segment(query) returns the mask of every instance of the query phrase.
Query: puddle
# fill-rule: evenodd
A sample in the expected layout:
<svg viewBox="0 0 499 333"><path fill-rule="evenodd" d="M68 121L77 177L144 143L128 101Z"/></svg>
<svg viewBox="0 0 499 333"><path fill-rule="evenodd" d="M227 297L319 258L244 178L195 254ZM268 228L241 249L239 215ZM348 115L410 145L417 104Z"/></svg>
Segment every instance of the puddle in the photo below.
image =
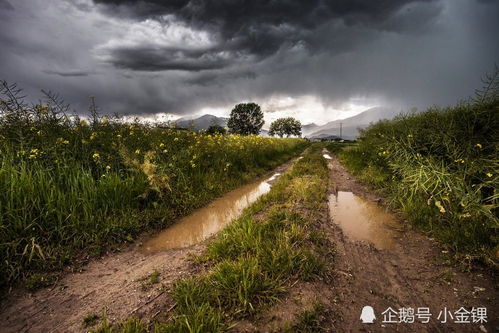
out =
<svg viewBox="0 0 499 333"><path fill-rule="evenodd" d="M328 154L323 154L323 156L324 158L329 160L333 158Z"/></svg>
<svg viewBox="0 0 499 333"><path fill-rule="evenodd" d="M329 198L329 209L333 222L339 225L347 237L352 240L371 242L377 249L392 249L395 243L394 240L397 232L393 229L399 226L394 216L384 210L375 203L367 201L357 196L350 192L340 192L336 194L331 194Z"/></svg>
<svg viewBox="0 0 499 333"><path fill-rule="evenodd" d="M141 252L146 253L153 253L170 249L187 247L201 242L219 231L228 225L231 221L239 216L245 208L252 204L261 196L269 192L271 187L270 183L280 176L280 173L275 173L270 178L242 186L217 199L208 205L181 219L171 226L158 234L157 236L145 242L141 248Z"/></svg>
<svg viewBox="0 0 499 333"><path fill-rule="evenodd" d="M272 175L273 176L269 178L266 182L270 182L275 180L275 179L281 175L281 173L274 173L276 174Z"/></svg>

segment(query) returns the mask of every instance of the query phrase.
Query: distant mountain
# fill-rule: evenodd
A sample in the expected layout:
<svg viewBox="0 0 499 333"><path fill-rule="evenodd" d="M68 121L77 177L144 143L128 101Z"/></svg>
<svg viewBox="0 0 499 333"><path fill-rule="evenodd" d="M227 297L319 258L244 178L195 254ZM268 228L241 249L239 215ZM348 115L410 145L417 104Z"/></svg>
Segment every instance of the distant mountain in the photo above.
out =
<svg viewBox="0 0 499 333"><path fill-rule="evenodd" d="M180 118L175 122L177 127L182 128L192 128L195 130L204 130L208 129L212 125L219 125L223 127L227 127L228 118L215 116L213 115L208 114L195 118L191 119L185 118Z"/></svg>
<svg viewBox="0 0 499 333"><path fill-rule="evenodd" d="M382 107L373 107L355 116L344 119L332 121L320 126L317 126L314 131L306 136L310 138L314 138L328 136L332 135L336 136L340 136L340 124L342 124L342 139L355 139L358 135L358 129L367 127L371 123L377 122L382 119L390 119L394 117L400 112L393 109Z"/></svg>
<svg viewBox="0 0 499 333"><path fill-rule="evenodd" d="M309 123L311 124L302 125L302 135L304 136L308 136L306 135L310 134L315 131L317 127L319 127L318 125L314 123Z"/></svg>
<svg viewBox="0 0 499 333"><path fill-rule="evenodd" d="M212 125L219 125L223 127L227 127L227 123L229 118L223 117L219 117L212 115L207 114L196 118L180 118L175 121L176 127L179 128L193 129L197 131L202 130L206 130ZM260 131L260 135L265 137L269 136L268 134L268 130L263 129Z"/></svg>
<svg viewBox="0 0 499 333"><path fill-rule="evenodd" d="M342 139L355 139L358 135L358 128L366 128L370 123L375 122L381 119L390 119L399 113L392 109L381 107L373 107L355 116L344 119L332 121L320 126L314 123L307 124L302 126L302 135L309 138L322 138L330 136L339 136L340 129L340 122L342 125ZM196 118L180 118L175 122L177 127L198 130L206 130L210 126L215 124L220 126L227 127L228 118L206 114ZM263 136L268 136L268 130L262 129L260 135Z"/></svg>

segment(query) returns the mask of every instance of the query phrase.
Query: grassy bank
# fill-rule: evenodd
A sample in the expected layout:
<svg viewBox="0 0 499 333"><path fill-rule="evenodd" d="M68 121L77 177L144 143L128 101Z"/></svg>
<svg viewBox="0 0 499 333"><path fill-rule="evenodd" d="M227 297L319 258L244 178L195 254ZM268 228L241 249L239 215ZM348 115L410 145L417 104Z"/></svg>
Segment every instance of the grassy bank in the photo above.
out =
<svg viewBox="0 0 499 333"><path fill-rule="evenodd" d="M340 154L340 158L344 165L364 182L382 191L389 199L392 205L401 209L405 217L411 222L439 239L457 254L459 258L469 262L479 260L497 268L499 253L498 241L499 215L499 158L499 99L496 91L488 90L486 94L479 95L477 99L448 108L432 108L424 112L402 115L390 121L382 121L369 127L361 133L357 146L344 149Z"/></svg>
<svg viewBox="0 0 499 333"><path fill-rule="evenodd" d="M296 280L309 281L325 274L327 270L326 263L331 254L332 249L321 229L320 220L327 208L328 171L325 160L320 153L321 145L314 145L303 158L297 161L289 171L280 177L269 193L247 209L240 218L219 234L215 240L209 244L206 253L200 258L211 267L207 272L180 280L173 286L172 295L177 304L175 311L169 322L154 325L154 332L217 332L224 331L242 319L247 319L276 303L291 287ZM122 329L131 322L138 323L132 320L113 329L107 323L97 332L146 332L144 325L136 325L129 329ZM299 324L303 325L306 320L302 320Z"/></svg>
<svg viewBox="0 0 499 333"><path fill-rule="evenodd" d="M55 97L31 107L17 97L13 87L4 86L0 102L0 269L0 286L30 275L28 280L32 286L47 281L47 274L32 273L55 271L71 263L75 256L83 250L88 253L100 254L103 250L124 241L130 241L143 230L166 226L178 217L184 215L223 193L282 163L305 148L307 144L305 140L214 135L179 130L163 125L148 125L137 122L127 123L118 118L99 117L94 109L89 121L68 116L66 107Z"/></svg>

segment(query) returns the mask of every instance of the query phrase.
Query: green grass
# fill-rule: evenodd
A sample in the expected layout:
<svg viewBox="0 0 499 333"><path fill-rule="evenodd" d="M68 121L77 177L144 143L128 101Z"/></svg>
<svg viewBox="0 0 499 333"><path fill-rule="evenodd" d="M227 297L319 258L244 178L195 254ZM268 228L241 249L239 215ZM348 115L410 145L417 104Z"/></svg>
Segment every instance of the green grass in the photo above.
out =
<svg viewBox="0 0 499 333"><path fill-rule="evenodd" d="M483 262L497 269L499 231L499 139L499 117L498 76L491 78L493 90L489 90L475 99L447 108L432 108L424 112L401 115L390 121L381 121L362 131L356 146L344 149L339 156L344 165L364 182L378 189L387 196L391 205L401 210L404 216L412 223L440 240L460 258L469 262Z"/></svg>
<svg viewBox="0 0 499 333"><path fill-rule="evenodd" d="M321 325L324 319L323 317L327 315L327 312L324 304L317 302L319 303L314 303L312 307L303 311L300 315L296 324L295 324L290 328L285 331L287 332L300 333L304 333L323 332L325 328Z"/></svg>
<svg viewBox="0 0 499 333"><path fill-rule="evenodd" d="M178 280L172 288L171 295L177 304L169 321L154 324L153 332L221 332L233 327L238 320L247 319L277 303L296 280L311 281L320 277L324 278L329 271L327 263L331 258L333 247L323 232L320 220L327 208L328 171L326 161L320 152L322 145L312 145L302 159L295 161L291 169L279 178L270 191L243 212L242 216L221 232L217 236L208 246L206 251L198 260L208 266L207 272ZM313 310L303 321L303 327L316 326L317 319Z"/></svg>
<svg viewBox="0 0 499 333"><path fill-rule="evenodd" d="M29 281L31 285L50 280L51 274L69 265L82 252L99 255L125 242L133 241L139 233L164 227L213 199L282 163L303 150L309 144L303 139L279 139L250 136L222 135L178 130L168 126L125 122L118 118L96 117L90 122L67 116L58 100L49 100L31 107L15 96L13 87L4 85L0 96L0 204L0 287L35 274Z"/></svg>
<svg viewBox="0 0 499 333"><path fill-rule="evenodd" d="M217 332L226 330L239 319L250 317L277 302L290 286L291 280L312 280L322 275L327 270L325 261L331 254L331 246L321 232L317 221L321 207L326 201L328 172L325 161L319 152L319 146L313 146L311 150L277 181L270 192L246 210L241 217L220 233L215 240L208 245L207 251L201 258L213 267L206 273L178 281L173 288L173 296L178 305L171 321L156 326L156 332Z"/></svg>
<svg viewBox="0 0 499 333"><path fill-rule="evenodd" d="M97 314L94 313L86 315L83 319L83 323L85 327L87 327L92 326L96 324L99 317Z"/></svg>

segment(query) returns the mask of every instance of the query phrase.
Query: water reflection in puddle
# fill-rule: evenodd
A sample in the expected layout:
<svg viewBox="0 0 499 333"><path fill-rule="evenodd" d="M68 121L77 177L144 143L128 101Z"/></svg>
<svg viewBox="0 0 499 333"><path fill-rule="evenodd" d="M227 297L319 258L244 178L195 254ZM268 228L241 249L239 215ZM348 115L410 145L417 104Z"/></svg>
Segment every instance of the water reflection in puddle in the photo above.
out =
<svg viewBox="0 0 499 333"><path fill-rule="evenodd" d="M396 233L393 229L399 227L395 217L381 208L375 203L366 201L350 192L340 192L336 194L331 194L329 198L329 209L333 222L338 224L349 239L360 241L370 241L377 249L392 249L394 245L394 238Z"/></svg>
<svg viewBox="0 0 499 333"><path fill-rule="evenodd" d="M208 205L181 219L173 225L163 231L155 237L145 242L141 249L142 253L153 253L169 249L185 247L196 244L208 238L222 229L241 214L244 209L253 203L261 196L269 192L271 187L270 182L280 176L279 172L268 179L243 186L233 191L214 201Z"/></svg>
<svg viewBox="0 0 499 333"><path fill-rule="evenodd" d="M333 158L328 154L323 154L323 157L326 159L330 160Z"/></svg>

